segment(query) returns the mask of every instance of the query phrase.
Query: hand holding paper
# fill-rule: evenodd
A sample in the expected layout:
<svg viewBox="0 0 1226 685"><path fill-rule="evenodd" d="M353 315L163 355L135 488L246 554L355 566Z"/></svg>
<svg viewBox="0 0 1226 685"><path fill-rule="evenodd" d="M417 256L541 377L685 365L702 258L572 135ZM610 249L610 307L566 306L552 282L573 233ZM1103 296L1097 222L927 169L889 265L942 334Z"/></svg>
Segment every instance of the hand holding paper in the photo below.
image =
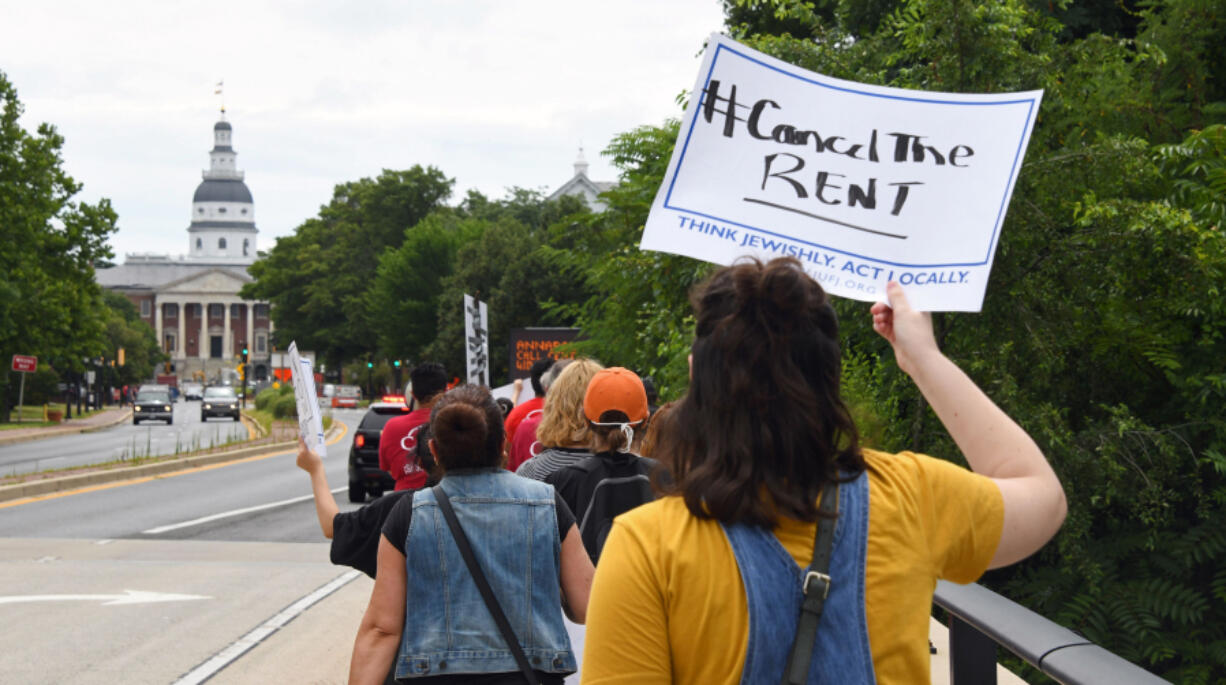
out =
<svg viewBox="0 0 1226 685"><path fill-rule="evenodd" d="M307 447L322 458L326 456L326 447L312 364L311 360L300 356L295 342L290 342L289 351L292 379L294 387L301 438Z"/></svg>

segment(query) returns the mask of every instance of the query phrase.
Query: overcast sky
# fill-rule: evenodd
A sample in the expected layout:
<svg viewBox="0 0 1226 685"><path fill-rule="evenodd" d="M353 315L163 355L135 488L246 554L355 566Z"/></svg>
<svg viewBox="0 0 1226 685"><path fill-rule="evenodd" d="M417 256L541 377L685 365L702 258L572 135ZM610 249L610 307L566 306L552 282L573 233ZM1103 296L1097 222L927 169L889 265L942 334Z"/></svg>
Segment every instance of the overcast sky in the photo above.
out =
<svg viewBox="0 0 1226 685"><path fill-rule="evenodd" d="M66 139L63 154L68 172L85 186L80 199L111 198L121 227L111 242L119 262L127 252L186 253L192 195L205 169L221 102L213 87L221 80L239 166L254 197L260 249L266 249L328 202L334 184L416 164L434 165L456 180L453 204L471 187L496 198L510 185L550 191L570 178L581 142L594 180L615 180L615 169L599 154L615 134L682 114L675 97L694 83L704 38L723 27L720 0L499 0L312 2L241 2L0 0L0 65L25 105L24 127L52 122Z"/></svg>

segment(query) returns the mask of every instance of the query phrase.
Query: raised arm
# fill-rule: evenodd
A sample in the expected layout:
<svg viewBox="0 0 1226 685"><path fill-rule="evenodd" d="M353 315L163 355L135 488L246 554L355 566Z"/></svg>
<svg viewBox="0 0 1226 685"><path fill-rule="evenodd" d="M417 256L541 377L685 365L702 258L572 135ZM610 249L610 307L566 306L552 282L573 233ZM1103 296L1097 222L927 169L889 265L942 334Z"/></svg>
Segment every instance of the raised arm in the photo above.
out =
<svg viewBox="0 0 1226 685"><path fill-rule="evenodd" d="M965 456L973 471L991 478L1000 489L1004 503L1004 522L1000 542L989 566L996 568L1020 561L1041 548L1058 530L1067 512L1067 504L1061 484L1044 456L1030 436L987 397L968 376L939 351L933 333L931 315L912 310L899 284L891 282L887 287L889 305L880 302L872 307L874 329L892 344L899 367L912 378Z"/></svg>
<svg viewBox="0 0 1226 685"><path fill-rule="evenodd" d="M327 482L325 470L320 457L306 446L300 436L298 453L296 461L297 466L310 475L316 511L321 529L325 538L333 539L333 521L339 510L338 506Z"/></svg>

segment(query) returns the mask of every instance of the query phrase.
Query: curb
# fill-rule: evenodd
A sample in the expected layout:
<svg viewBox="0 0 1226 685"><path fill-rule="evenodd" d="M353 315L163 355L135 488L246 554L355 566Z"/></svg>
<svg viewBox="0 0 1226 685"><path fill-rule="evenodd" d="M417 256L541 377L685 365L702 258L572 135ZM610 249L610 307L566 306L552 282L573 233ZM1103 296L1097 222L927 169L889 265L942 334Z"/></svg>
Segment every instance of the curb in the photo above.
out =
<svg viewBox="0 0 1226 685"><path fill-rule="evenodd" d="M245 448L228 452L177 459L142 465L102 470L93 472L10 485L0 486L0 502L42 495L120 481L152 477L166 473L259 456L296 451L298 442L294 441ZM333 428L328 431L328 436L332 436L337 430L335 423Z"/></svg>
<svg viewBox="0 0 1226 685"><path fill-rule="evenodd" d="M113 427L125 422L131 418L132 410L129 409L117 418L105 423L80 426L65 426L57 428L48 428L45 432L31 434L23 436L6 436L0 435L0 446L34 441L67 435L95 432Z"/></svg>
<svg viewBox="0 0 1226 685"><path fill-rule="evenodd" d="M240 412L240 419L249 432L249 439L259 439L267 436L267 433L259 422L250 416L244 410Z"/></svg>

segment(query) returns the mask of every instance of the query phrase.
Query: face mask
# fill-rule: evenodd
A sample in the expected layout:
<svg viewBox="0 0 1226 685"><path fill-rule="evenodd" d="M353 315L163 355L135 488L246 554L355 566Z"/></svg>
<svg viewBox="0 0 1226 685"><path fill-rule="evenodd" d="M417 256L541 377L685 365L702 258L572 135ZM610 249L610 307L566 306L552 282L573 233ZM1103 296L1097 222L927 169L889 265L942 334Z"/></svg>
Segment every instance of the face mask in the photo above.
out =
<svg viewBox="0 0 1226 685"><path fill-rule="evenodd" d="M634 440L634 429L631 423L608 423L592 422L592 425L604 427L620 427L621 431L626 438L624 446L617 450L621 453L629 453Z"/></svg>

